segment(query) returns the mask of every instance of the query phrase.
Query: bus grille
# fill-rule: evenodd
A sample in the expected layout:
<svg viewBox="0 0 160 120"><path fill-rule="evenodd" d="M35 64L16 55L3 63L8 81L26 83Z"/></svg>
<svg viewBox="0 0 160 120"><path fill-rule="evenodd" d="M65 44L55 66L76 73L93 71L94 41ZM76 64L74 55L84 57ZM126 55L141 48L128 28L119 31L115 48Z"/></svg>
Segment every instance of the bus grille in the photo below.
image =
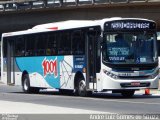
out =
<svg viewBox="0 0 160 120"><path fill-rule="evenodd" d="M123 87L149 87L150 85L150 83L148 82L146 83L140 83L140 85L131 85L131 83L122 83L120 84L122 88Z"/></svg>
<svg viewBox="0 0 160 120"><path fill-rule="evenodd" d="M148 79L152 76L118 76L120 80L121 79L126 79L126 80L130 79L133 80L131 79L136 80L134 79L141 80Z"/></svg>

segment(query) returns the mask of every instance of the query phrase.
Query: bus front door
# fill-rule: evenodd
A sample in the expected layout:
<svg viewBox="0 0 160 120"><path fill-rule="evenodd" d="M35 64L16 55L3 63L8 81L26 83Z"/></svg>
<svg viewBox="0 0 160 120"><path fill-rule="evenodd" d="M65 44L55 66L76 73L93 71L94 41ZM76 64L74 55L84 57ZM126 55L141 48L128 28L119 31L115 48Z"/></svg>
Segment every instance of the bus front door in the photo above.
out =
<svg viewBox="0 0 160 120"><path fill-rule="evenodd" d="M14 46L14 41L12 40L8 40L7 43L7 62L6 60L7 64L7 84L10 85L14 85L15 83L15 77L14 74L15 76L14 71L14 48L13 50Z"/></svg>
<svg viewBox="0 0 160 120"><path fill-rule="evenodd" d="M86 69L87 67L86 76L86 88L87 90L94 89L92 90L96 89L96 85L95 87L96 81L96 51L97 51L96 47L97 49L96 45L97 39L97 35L94 33L96 32L87 34L86 47Z"/></svg>

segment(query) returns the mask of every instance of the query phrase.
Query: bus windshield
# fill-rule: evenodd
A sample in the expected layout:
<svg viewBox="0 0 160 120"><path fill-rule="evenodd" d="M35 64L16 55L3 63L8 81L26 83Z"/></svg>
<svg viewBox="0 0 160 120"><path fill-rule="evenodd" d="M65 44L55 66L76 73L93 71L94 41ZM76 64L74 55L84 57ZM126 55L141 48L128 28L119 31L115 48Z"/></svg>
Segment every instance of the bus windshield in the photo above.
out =
<svg viewBox="0 0 160 120"><path fill-rule="evenodd" d="M156 45L156 34L152 32L132 32L114 33L106 33L108 32L104 33L103 52L103 61L108 63L108 62L112 64L134 64L140 64L153 63L157 60Z"/></svg>

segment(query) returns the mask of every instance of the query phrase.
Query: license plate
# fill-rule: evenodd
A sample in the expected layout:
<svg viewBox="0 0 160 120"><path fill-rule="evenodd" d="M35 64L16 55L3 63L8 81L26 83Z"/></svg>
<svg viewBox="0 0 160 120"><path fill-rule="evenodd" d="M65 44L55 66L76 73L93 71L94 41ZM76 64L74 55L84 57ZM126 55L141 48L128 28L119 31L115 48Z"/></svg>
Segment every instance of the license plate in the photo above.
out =
<svg viewBox="0 0 160 120"><path fill-rule="evenodd" d="M132 82L131 85L134 86L140 86L140 82Z"/></svg>

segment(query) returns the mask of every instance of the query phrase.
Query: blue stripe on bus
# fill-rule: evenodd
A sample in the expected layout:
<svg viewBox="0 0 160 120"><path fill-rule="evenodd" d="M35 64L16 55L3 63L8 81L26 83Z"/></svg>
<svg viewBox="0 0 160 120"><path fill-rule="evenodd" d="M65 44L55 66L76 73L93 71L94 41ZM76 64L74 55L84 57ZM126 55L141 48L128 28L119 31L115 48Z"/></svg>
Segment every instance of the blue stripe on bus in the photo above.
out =
<svg viewBox="0 0 160 120"><path fill-rule="evenodd" d="M68 64L72 62L73 62L73 66L69 66L73 69L69 72L76 73L78 71L79 71L83 72L83 68L87 67L86 66L85 59L84 55L77 55L73 56L73 61L64 61L64 56L50 56L32 57L17 57L16 60L17 65L22 73L25 69L29 74L31 74L35 72L39 73L46 81L51 87L56 88L60 88L60 69L62 69L60 65L60 62L66 62ZM67 70L66 67L65 70Z"/></svg>
<svg viewBox="0 0 160 120"><path fill-rule="evenodd" d="M60 71L60 67L59 63L64 60L64 57L62 56L50 56L44 57L45 56L41 57L18 57L16 58L16 62L20 70L21 71L28 70L26 71L30 73L29 74L36 72L43 76L46 81L51 87L56 88L60 88L60 75L59 77Z"/></svg>

